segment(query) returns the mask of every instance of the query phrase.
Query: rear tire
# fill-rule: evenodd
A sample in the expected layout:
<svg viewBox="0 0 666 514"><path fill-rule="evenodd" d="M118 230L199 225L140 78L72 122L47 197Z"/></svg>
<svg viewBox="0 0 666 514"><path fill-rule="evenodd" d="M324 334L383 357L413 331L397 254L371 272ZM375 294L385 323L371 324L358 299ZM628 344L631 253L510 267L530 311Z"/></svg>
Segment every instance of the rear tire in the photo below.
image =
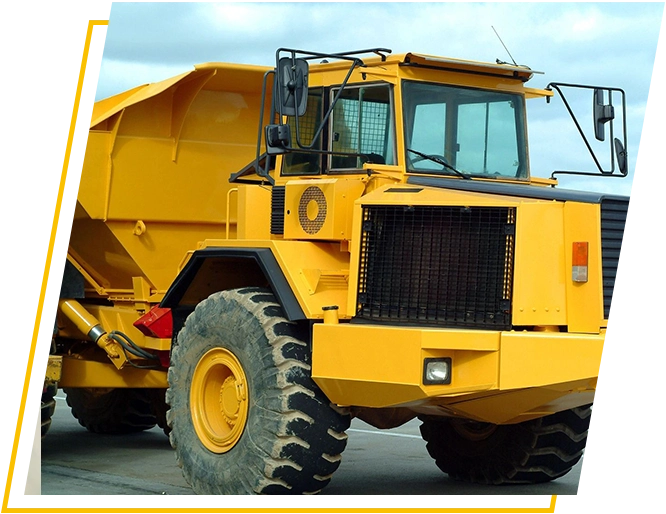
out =
<svg viewBox="0 0 666 514"><path fill-rule="evenodd" d="M170 439L185 478L197 494L285 494L316 493L328 484L334 471L338 468L346 442L345 430L349 427L350 417L333 407L310 377L310 350L298 333L298 326L286 320L281 308L270 291L254 288L246 288L214 294L200 303L189 317L172 350L167 403L171 406L166 418L172 429Z"/></svg>
<svg viewBox="0 0 666 514"><path fill-rule="evenodd" d="M152 411L156 419L156 423L159 428L161 428L165 435L168 436L171 430L166 421L166 415L169 408L165 399L166 389L151 389Z"/></svg>
<svg viewBox="0 0 666 514"><path fill-rule="evenodd" d="M43 438L47 433L51 425L53 415L55 410L56 404L55 396L58 389L55 384L44 384L41 400L41 437Z"/></svg>
<svg viewBox="0 0 666 514"><path fill-rule="evenodd" d="M74 388L65 390L67 397L67 403L71 408L72 415L90 432L102 434L125 434L139 432L153 428L157 422L153 406L152 389L123 389Z"/></svg>
<svg viewBox="0 0 666 514"><path fill-rule="evenodd" d="M474 483L499 485L508 484L543 483L562 477L579 462L585 448L591 413L591 406L585 406L514 425L494 425L447 418L422 418L421 434L427 443L427 450L440 469L455 479Z"/></svg>

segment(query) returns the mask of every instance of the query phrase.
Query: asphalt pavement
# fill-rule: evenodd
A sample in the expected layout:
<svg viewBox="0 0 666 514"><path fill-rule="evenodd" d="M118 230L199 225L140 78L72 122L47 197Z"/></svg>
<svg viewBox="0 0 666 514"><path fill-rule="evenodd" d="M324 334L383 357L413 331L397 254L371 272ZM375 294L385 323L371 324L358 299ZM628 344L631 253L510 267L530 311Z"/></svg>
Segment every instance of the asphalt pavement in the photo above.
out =
<svg viewBox="0 0 666 514"><path fill-rule="evenodd" d="M118 436L94 434L87 431L72 417L61 390L57 397L57 406L51 428L42 442L41 486L43 495L87 495L106 494L129 495L193 495L176 464L173 450L161 429L156 428L137 434ZM576 495L582 464L582 460L570 473L555 481L544 484L507 486L479 486L453 480L439 470L428 454L419 432L419 420L414 420L394 430L378 430L356 419L348 431L348 443L340 466L329 485L319 494L326 495L537 495Z"/></svg>

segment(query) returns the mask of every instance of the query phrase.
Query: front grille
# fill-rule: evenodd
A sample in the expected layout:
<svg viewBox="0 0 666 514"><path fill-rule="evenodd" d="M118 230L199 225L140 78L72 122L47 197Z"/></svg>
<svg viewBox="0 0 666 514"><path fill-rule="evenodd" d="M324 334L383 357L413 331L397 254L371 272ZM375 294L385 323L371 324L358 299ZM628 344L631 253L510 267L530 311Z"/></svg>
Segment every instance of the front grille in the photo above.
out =
<svg viewBox="0 0 666 514"><path fill-rule="evenodd" d="M602 257L603 283L604 311L604 318L608 319L609 315L617 270L629 202L628 198L616 198L604 198L601 203L601 235Z"/></svg>
<svg viewBox="0 0 666 514"><path fill-rule="evenodd" d="M502 329L511 328L511 287L513 279L515 208L437 206L365 206L363 220L356 319L410 324Z"/></svg>

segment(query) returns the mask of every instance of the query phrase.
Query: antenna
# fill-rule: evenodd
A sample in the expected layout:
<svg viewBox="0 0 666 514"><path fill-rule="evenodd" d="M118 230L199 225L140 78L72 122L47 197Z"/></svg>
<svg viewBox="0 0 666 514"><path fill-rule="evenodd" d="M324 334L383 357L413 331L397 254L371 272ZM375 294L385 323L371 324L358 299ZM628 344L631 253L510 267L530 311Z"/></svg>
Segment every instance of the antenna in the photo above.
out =
<svg viewBox="0 0 666 514"><path fill-rule="evenodd" d="M491 25L491 27L500 41L502 45L507 52L512 61L515 66L518 66L516 62L506 46L502 40L498 33L495 29L494 26Z"/></svg>

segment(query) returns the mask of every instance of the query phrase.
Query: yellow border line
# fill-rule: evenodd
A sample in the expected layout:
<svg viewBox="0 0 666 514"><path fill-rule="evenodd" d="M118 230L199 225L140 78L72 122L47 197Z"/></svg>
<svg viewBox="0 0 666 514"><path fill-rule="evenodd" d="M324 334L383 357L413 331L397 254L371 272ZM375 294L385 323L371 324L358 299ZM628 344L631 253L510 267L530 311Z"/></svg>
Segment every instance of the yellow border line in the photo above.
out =
<svg viewBox="0 0 666 514"><path fill-rule="evenodd" d="M49 233L49 241L44 260L44 268L40 282L37 306L33 320L32 332L25 369L12 446L9 456L9 463L2 502L2 507L8 507L16 472L16 465L26 409L32 378L33 364L37 355L37 349L40 333L40 327L46 299L58 232L60 228L60 217L62 210L76 132L76 127L80 112L86 75L88 71L88 59L95 28L108 25L108 20L89 20L86 26L86 34L81 52L81 58L67 134L64 157L60 174L53 213L52 223ZM468 514L485 513L491 510L504 509L528 514L533 512L544 513L556 513L559 496L551 496L549 505L545 507L527 507L523 508L495 506L481 507L454 507L448 508L444 505L435 507L450 512L458 512ZM118 505L108 507L104 510L122 509L124 513L136 511L162 513L164 508L134 508ZM381 507L353 507L345 508L345 512L357 512L365 514L375 514L386 511ZM241 509L248 513L256 513L265 512L266 507L250 507ZM424 509L417 505L409 506L395 508L401 512ZM331 510L332 504L321 507L307 507L307 511ZM24 508L25 512L41 512L44 507ZM219 512L219 507L209 508L204 507L196 510ZM62 508L72 509L73 505L62 505ZM50 505L50 509L58 509L58 505ZM428 511L434 507L425 507Z"/></svg>
<svg viewBox="0 0 666 514"><path fill-rule="evenodd" d="M46 504L36 507L20 508L20 514L43 514L46 508L50 511L62 509L91 511L106 514L117 512L124 514L164 514L172 510L186 510L201 513L219 514L225 510L234 512L238 514L265 514L269 510L287 510L291 512L301 510L306 514L313 512L320 514L332 514L336 513L351 514L430 514L433 510L446 511L439 514L498 514L497 510L504 511L499 514L555 514L559 496L550 496L550 505L542 507L530 507L493 505L474 507L437 505L430 504L421 506L417 503L403 506L394 505L377 507L343 507L333 504L297 506L297 501L290 505L280 505L260 507L251 507L241 503L235 503L226 506L222 502L216 505L207 505L200 507L195 503L172 504L168 505L145 507L133 505L95 505L94 503L77 505L73 504L68 505ZM389 504L384 499L378 501Z"/></svg>
<svg viewBox="0 0 666 514"><path fill-rule="evenodd" d="M37 347L39 340L40 327L44 310L57 238L60 227L60 215L62 211L67 185L67 177L72 160L72 150L76 133L76 126L81 109L81 102L86 75L88 71L88 59L93 36L95 32L95 27L103 26L108 24L108 20L89 20L86 26L86 34L81 52L81 58L72 107L72 115L69 120L65 145L65 152L59 179L51 226L49 233L49 243L44 260L44 268L39 286L39 293L35 315L32 324L32 334L30 338L30 346L23 376L23 386L21 390L21 400L19 404L11 450L9 454L9 464L6 477L4 493L2 497L2 507L8 507L16 472L16 463L23 433L23 424L32 378L33 365L37 356Z"/></svg>

